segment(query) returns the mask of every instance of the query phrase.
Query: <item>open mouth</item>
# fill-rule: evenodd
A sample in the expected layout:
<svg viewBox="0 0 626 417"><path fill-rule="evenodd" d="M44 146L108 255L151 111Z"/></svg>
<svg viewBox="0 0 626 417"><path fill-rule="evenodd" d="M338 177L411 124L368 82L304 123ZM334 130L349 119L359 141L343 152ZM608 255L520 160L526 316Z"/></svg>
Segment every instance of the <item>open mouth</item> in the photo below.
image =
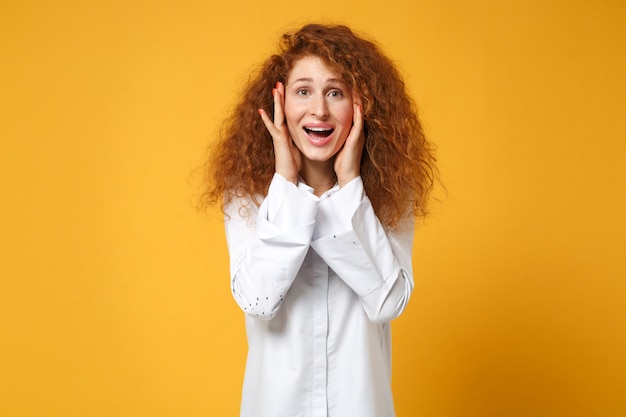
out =
<svg viewBox="0 0 626 417"><path fill-rule="evenodd" d="M313 138L318 139L322 139L326 138L332 134L334 130L333 128L330 128L304 127L306 134Z"/></svg>

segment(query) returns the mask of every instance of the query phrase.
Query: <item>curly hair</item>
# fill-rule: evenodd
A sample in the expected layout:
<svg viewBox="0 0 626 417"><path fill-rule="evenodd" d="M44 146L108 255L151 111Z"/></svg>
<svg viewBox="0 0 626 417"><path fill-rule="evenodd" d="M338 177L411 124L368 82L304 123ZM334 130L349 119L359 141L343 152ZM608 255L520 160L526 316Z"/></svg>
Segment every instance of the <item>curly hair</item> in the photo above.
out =
<svg viewBox="0 0 626 417"><path fill-rule="evenodd" d="M339 73L350 90L361 97L364 117L365 144L361 162L361 175L366 193L380 221L386 228L391 229L398 225L409 212L416 217L428 215L427 204L435 179L435 159L432 146L425 137L413 100L408 96L403 79L393 62L385 56L374 42L355 35L351 29L342 25L308 24L297 31L284 34L278 52L270 57L252 74L239 102L224 123L204 168L205 185L202 196L202 205L219 204L222 209L234 198L249 198L256 206L266 194L275 170L275 159L272 139L257 112L259 108L269 109L273 107L272 90L278 81L285 83L290 71L298 60L306 56L315 56Z"/></svg>

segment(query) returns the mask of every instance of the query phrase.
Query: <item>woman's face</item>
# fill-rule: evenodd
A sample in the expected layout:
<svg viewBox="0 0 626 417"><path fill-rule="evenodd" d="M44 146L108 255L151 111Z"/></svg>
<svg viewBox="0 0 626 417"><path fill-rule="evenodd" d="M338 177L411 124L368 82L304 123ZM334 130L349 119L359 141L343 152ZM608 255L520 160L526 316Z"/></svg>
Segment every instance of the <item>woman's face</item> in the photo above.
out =
<svg viewBox="0 0 626 417"><path fill-rule="evenodd" d="M342 148L351 129L353 121L353 96L338 73L329 67L319 58L315 56L305 56L295 63L288 77L285 88L284 112L287 125L293 141L305 160L323 162L330 161L338 152Z"/></svg>

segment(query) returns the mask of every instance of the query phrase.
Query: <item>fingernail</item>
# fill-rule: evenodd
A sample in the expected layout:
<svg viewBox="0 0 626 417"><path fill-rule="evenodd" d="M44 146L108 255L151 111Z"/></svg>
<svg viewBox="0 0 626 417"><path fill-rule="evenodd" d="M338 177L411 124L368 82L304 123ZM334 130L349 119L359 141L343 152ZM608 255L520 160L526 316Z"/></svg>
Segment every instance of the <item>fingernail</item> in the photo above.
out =
<svg viewBox="0 0 626 417"><path fill-rule="evenodd" d="M262 111L263 110L259 109L257 110L259 115L262 115Z"/></svg>
<svg viewBox="0 0 626 417"><path fill-rule="evenodd" d="M279 87L280 82L277 82L276 85L276 89L280 88Z"/></svg>

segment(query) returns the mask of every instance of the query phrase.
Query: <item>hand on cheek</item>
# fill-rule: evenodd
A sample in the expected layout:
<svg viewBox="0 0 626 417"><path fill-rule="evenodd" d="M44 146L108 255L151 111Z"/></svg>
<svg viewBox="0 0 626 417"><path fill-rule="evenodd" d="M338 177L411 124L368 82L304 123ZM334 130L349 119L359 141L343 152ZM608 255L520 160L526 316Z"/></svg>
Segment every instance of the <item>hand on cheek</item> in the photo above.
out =
<svg viewBox="0 0 626 417"><path fill-rule="evenodd" d="M283 83L279 82L273 90L274 108L274 122L270 119L265 110L261 109L258 110L266 128L272 137L273 141L275 156L275 171L292 183L297 184L298 176L301 166L301 156L299 151L293 142L289 134L288 128L285 122L284 109L284 97L285 89Z"/></svg>
<svg viewBox="0 0 626 417"><path fill-rule="evenodd" d="M343 147L336 157L334 167L339 186L342 187L349 182L360 175L360 166L365 138L363 130L363 114L362 107L359 100L355 98L354 105L353 124Z"/></svg>

